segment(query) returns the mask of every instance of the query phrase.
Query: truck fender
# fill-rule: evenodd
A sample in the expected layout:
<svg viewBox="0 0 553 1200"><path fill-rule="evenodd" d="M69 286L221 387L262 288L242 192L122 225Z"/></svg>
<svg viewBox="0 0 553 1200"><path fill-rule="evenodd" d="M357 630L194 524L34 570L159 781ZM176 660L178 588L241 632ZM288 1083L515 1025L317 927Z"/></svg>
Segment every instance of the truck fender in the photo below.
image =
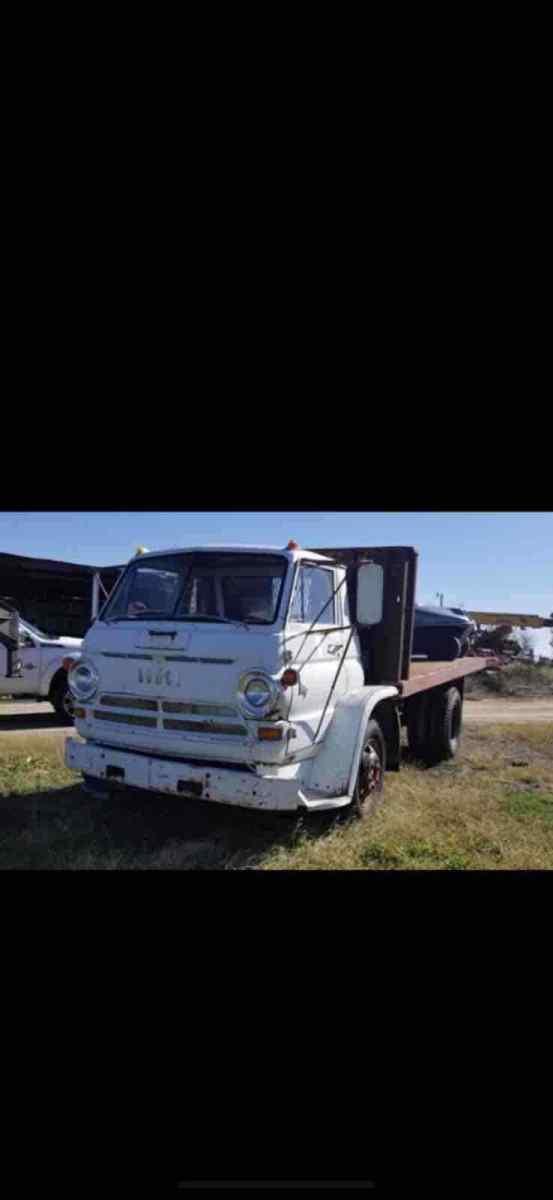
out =
<svg viewBox="0 0 553 1200"><path fill-rule="evenodd" d="M80 652L73 654L66 651L63 655L57 656L47 663L45 671L40 680L40 692L44 697L49 695L53 679L63 667L64 659L68 657L80 658Z"/></svg>
<svg viewBox="0 0 553 1200"><path fill-rule="evenodd" d="M398 688L391 686L368 685L358 689L337 700L332 721L327 730L319 752L312 761L309 789L326 796L353 796L366 727L378 704L399 695Z"/></svg>

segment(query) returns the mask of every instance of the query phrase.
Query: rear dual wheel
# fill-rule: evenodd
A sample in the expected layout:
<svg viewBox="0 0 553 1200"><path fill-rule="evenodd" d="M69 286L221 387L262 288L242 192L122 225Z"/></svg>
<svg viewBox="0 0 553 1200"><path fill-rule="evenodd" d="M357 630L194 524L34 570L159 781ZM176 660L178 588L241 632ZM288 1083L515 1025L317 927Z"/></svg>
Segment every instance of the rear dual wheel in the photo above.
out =
<svg viewBox="0 0 553 1200"><path fill-rule="evenodd" d="M409 747L412 754L431 765L454 758L458 750L462 727L462 697L457 687L452 687L420 697L418 703L408 709L407 720Z"/></svg>

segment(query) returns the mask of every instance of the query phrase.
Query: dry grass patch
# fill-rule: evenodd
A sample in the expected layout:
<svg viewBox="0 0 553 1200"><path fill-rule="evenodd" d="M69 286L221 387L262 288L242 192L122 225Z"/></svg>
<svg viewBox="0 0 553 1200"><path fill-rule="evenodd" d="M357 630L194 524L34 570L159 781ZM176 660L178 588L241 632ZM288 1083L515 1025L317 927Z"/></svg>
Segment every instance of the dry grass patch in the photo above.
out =
<svg viewBox="0 0 553 1200"><path fill-rule="evenodd" d="M408 762L399 773L386 775L383 804L374 818L361 822L306 816L297 819L163 796L125 794L100 802L84 794L77 775L63 766L64 737L3 738L0 748L0 867L7 869L108 869L186 870L195 869L402 870L553 869L553 729L546 726L501 725L466 729L458 760L430 769Z"/></svg>
<svg viewBox="0 0 553 1200"><path fill-rule="evenodd" d="M65 737L53 735L30 735L2 735L0 742L0 796L17 795L48 790L75 783L75 773L67 769L64 764Z"/></svg>
<svg viewBox="0 0 553 1200"><path fill-rule="evenodd" d="M553 869L553 730L545 726L503 726L466 731L458 760L427 770L414 764L406 765L399 774L386 776L385 801L373 819L356 824L338 825L318 839L306 835L295 849L280 848L269 855L265 863L268 868L408 870Z"/></svg>

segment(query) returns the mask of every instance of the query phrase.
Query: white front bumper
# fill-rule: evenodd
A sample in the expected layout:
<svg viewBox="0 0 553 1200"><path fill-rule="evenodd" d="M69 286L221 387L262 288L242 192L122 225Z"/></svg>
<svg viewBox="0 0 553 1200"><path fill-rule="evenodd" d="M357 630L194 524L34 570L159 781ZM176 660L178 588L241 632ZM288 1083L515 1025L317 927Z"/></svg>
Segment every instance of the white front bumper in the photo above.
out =
<svg viewBox="0 0 553 1200"><path fill-rule="evenodd" d="M193 797L215 802L274 811L329 810L343 807L351 801L349 796L324 797L310 791L306 785L311 767L309 760L279 768L269 768L262 774L246 769L233 770L134 753L67 738L65 745L65 765L99 779L155 792L180 794L184 799ZM111 774L117 772L116 778Z"/></svg>

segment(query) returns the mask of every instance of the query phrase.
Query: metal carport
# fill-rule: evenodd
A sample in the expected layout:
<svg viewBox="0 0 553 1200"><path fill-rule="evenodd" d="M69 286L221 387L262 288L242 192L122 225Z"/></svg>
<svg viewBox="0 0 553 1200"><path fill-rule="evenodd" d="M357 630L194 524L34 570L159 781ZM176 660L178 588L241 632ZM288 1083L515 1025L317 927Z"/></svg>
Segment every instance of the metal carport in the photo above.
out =
<svg viewBox="0 0 553 1200"><path fill-rule="evenodd" d="M22 616L47 633L79 637L83 636L92 619L93 614L113 587L124 565L101 567L11 554L0 552L0 595L13 602Z"/></svg>

